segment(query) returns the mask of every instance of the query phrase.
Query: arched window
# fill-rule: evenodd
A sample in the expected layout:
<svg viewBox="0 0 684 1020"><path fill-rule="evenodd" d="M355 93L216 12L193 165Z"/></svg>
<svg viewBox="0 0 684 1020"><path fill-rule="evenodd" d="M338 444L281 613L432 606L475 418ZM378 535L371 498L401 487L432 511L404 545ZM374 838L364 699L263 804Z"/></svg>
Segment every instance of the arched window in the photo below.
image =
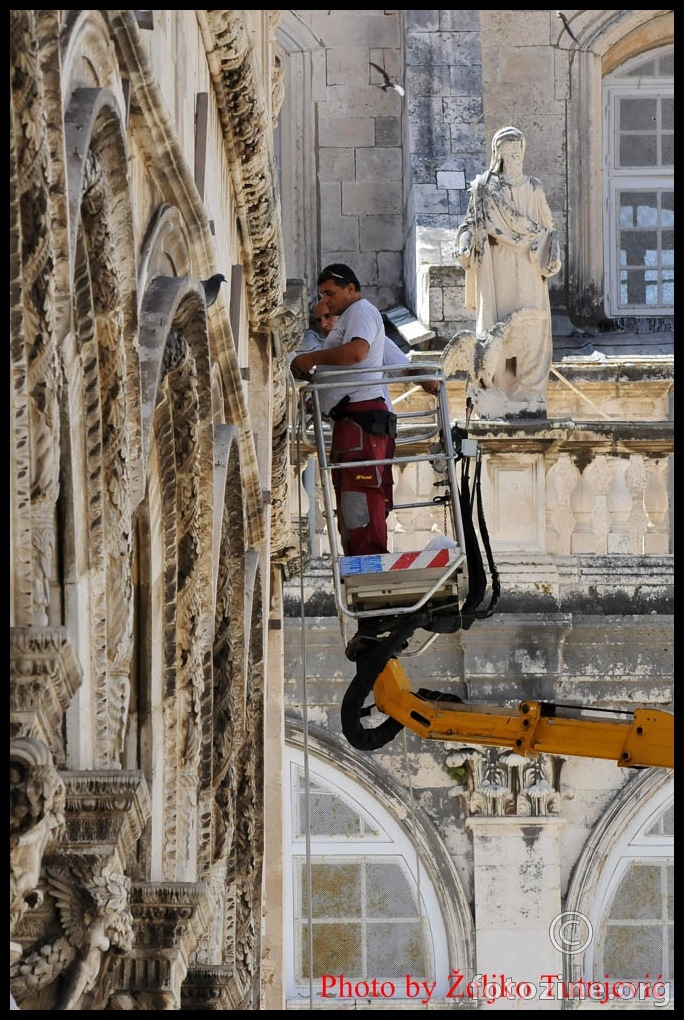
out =
<svg viewBox="0 0 684 1020"><path fill-rule="evenodd" d="M567 959L569 981L627 982L643 993L635 995L634 1007L642 999L645 1006L662 1005L669 1001L674 972L673 951L674 929L673 882L674 819L672 774L665 770L648 769L627 784L606 813L587 843L578 862L567 898L566 909L570 914L577 912L590 920L593 936L581 952Z"/></svg>
<svg viewBox="0 0 684 1020"><path fill-rule="evenodd" d="M662 980L671 980L673 976L674 930L674 865L673 861L674 809L672 801L663 808L658 808L648 816L639 829L626 845L619 848L619 859L605 891L605 908L597 935L594 972L598 974L609 974L611 978L628 981L644 981L646 974L654 981L662 974Z"/></svg>
<svg viewBox="0 0 684 1020"><path fill-rule="evenodd" d="M308 797L303 751L287 748L285 773L288 792L286 818L286 908L293 936L287 940L287 997L291 1008L313 996L316 1008L355 1008L357 1002L416 1007L429 988L431 1001L444 1004L452 958L459 958L465 967L468 948L450 946L441 905L431 876L417 860L417 849L408 834L369 790L330 763L308 754Z"/></svg>
<svg viewBox="0 0 684 1020"><path fill-rule="evenodd" d="M674 308L674 54L672 45L631 59L604 79L604 180L606 292L606 311L609 317L672 315Z"/></svg>

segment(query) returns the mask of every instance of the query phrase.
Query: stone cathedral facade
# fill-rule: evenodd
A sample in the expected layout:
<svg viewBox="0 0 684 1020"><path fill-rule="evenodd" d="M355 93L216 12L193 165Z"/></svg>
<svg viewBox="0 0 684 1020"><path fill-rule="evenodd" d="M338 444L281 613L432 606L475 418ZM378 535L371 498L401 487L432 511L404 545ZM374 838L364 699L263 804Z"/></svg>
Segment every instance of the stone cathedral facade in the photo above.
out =
<svg viewBox="0 0 684 1020"><path fill-rule="evenodd" d="M304 329L302 310L285 306L285 268L272 140L282 94L274 42L278 11L10 11L10 460L11 990L21 1009L254 1009L260 1004L265 801L274 795L264 777L278 775L279 696L269 692L268 657L278 662L279 578L290 554L284 353Z"/></svg>
<svg viewBox="0 0 684 1020"><path fill-rule="evenodd" d="M452 241L468 205L468 184L488 166L490 136L504 124L516 124L527 137L526 165L543 181L560 237L563 269L550 283L554 356L543 421L472 421L484 462L484 501L503 593L497 614L466 634L446 635L411 670L412 681L493 705L534 697L597 707L673 704L673 11L12 11L10 19L10 992L19 1009L442 1009L597 1008L594 1001L564 994L598 978L633 982L632 1008L671 1008L673 779L669 769L621 770L612 762L546 755L532 761L495 749L409 740L372 755L352 751L339 730L339 703L353 672L340 640L313 460L293 444L293 390L287 362L308 324L321 266L347 262L413 357L440 357L458 331L472 327ZM423 547L440 524L435 514L402 513L389 521L394 550ZM578 952L559 943L554 920L589 921ZM539 981L549 973L553 996L507 996L495 989ZM430 488L427 476L396 472L405 503ZM467 379L457 370L447 384L455 420L463 415ZM483 994L483 974L503 979ZM625 1009L627 994L600 1006Z"/></svg>

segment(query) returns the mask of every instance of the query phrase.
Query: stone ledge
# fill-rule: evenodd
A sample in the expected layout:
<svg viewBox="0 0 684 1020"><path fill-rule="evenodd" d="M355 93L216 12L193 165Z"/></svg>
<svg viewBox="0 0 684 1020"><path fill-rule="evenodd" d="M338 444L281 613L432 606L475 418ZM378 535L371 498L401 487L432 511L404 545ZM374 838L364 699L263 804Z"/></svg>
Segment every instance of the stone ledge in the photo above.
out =
<svg viewBox="0 0 684 1020"><path fill-rule="evenodd" d="M435 338L435 331L426 326L421 322L404 306L398 306L383 313L400 335L409 345L413 346L424 343Z"/></svg>
<svg viewBox="0 0 684 1020"><path fill-rule="evenodd" d="M532 612L586 614L590 616L670 616L674 610L674 556L565 556L495 553L494 558L499 573L502 593L494 615L501 616ZM324 557L312 561L304 579L304 618L337 617L330 561ZM295 583L285 585L283 604L285 618L299 618L301 614L300 586L298 577ZM483 605L489 601L486 594Z"/></svg>

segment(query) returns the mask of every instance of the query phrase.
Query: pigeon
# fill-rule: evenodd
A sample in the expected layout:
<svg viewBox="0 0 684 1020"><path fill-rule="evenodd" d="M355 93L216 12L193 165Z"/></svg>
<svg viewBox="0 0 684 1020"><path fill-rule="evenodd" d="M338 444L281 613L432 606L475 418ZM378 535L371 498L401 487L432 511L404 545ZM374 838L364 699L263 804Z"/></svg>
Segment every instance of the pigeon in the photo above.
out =
<svg viewBox="0 0 684 1020"><path fill-rule="evenodd" d="M377 70L382 75L384 80L383 83L373 83L385 91L392 89L396 90L399 95L403 97L405 94L404 88L399 84L392 81L386 71L378 65L370 61L370 66Z"/></svg>
<svg viewBox="0 0 684 1020"><path fill-rule="evenodd" d="M222 274L218 273L205 280L200 281L205 292L205 303L208 310L217 300L222 283L226 282L226 277Z"/></svg>

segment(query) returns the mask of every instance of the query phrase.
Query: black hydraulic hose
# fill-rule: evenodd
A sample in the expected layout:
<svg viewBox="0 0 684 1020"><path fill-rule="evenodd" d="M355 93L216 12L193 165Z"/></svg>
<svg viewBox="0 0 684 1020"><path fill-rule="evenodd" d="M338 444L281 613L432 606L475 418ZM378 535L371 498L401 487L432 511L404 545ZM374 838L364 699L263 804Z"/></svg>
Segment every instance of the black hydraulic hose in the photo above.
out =
<svg viewBox="0 0 684 1020"><path fill-rule="evenodd" d="M478 462L475 478L475 486L477 494L478 521L480 533L487 557L491 578L491 595L489 605L486 610L477 611L477 619L483 619L491 616L499 600L501 591L499 573L494 560L484 513L481 490L481 462Z"/></svg>
<svg viewBox="0 0 684 1020"><path fill-rule="evenodd" d="M387 664L399 651L417 628L427 623L427 613L412 614L411 620L400 625L386 638L379 642L368 640L365 648L359 650L357 657L358 669L342 700L341 711L342 731L348 742L358 750L376 750L390 742L404 728L403 724L389 717L375 728L366 728L361 725L361 717L365 714L364 703L372 691L376 680Z"/></svg>
<svg viewBox="0 0 684 1020"><path fill-rule="evenodd" d="M465 543L465 548L468 573L468 593L465 601L461 609L462 620L461 625L464 630L468 630L477 617L476 612L484 597L486 589L486 576L476 531L473 523L471 502L467 472L464 469L461 480L461 489L459 495Z"/></svg>

